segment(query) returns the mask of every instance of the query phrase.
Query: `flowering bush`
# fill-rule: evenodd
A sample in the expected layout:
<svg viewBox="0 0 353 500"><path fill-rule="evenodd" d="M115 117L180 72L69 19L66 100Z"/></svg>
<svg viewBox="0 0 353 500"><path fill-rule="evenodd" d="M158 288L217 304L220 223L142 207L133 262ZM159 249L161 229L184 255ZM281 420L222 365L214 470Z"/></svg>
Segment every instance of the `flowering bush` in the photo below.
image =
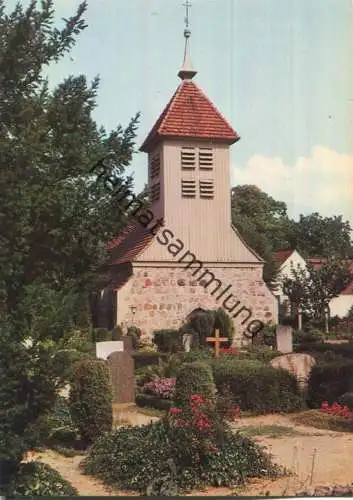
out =
<svg viewBox="0 0 353 500"><path fill-rule="evenodd" d="M170 408L166 421L170 438L176 445L176 452L185 465L195 465L205 461L210 454L219 452L218 442L222 425L222 418L217 412L213 401L209 400L198 394L191 394L188 405L177 406Z"/></svg>
<svg viewBox="0 0 353 500"><path fill-rule="evenodd" d="M151 381L144 384L141 390L145 393L153 395L159 397L163 399L171 399L173 398L176 379L175 377L167 378L160 378L158 377Z"/></svg>
<svg viewBox="0 0 353 500"><path fill-rule="evenodd" d="M342 417L348 419L353 419L353 412L345 405L340 405L340 404L336 402L334 403L330 406L327 401L324 401L321 406L320 411L331 415L336 416Z"/></svg>

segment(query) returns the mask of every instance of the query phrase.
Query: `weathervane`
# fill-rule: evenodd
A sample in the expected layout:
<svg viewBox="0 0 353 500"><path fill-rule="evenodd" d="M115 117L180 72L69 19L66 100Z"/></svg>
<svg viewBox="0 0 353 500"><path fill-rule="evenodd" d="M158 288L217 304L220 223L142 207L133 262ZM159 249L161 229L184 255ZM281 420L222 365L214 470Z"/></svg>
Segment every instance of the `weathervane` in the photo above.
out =
<svg viewBox="0 0 353 500"><path fill-rule="evenodd" d="M192 5L190 1L188 0L185 1L187 2L182 5L186 8L186 13L185 20L186 30L189 31L188 29L189 27L189 7L190 9Z"/></svg>

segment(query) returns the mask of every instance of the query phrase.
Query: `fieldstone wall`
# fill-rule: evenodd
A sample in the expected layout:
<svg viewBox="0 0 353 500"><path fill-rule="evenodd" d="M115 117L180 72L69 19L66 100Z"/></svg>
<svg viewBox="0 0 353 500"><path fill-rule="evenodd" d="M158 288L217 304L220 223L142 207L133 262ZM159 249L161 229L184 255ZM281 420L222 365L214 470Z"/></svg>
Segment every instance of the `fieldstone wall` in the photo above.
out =
<svg viewBox="0 0 353 500"><path fill-rule="evenodd" d="M275 298L262 280L262 270L260 266L246 267L215 267L207 266L193 277L193 269L187 269L180 267L157 267L155 263L153 267L138 267L134 265L133 274L127 283L118 293L117 319L119 323L125 322L130 324L132 319L130 311L132 306L137 307L133 317L133 324L141 329L145 338L150 338L154 329L179 328L188 315L197 308L212 309L223 306L234 320L236 329L236 344L239 345L244 333L251 338L251 333L260 329L260 321L267 323L277 320L277 304ZM206 269L213 274L201 275Z"/></svg>

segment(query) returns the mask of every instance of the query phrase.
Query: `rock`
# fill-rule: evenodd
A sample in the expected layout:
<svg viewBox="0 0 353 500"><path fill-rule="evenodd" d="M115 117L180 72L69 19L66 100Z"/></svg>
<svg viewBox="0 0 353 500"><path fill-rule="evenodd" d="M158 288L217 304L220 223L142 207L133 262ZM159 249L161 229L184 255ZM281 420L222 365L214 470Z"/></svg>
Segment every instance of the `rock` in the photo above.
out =
<svg viewBox="0 0 353 500"><path fill-rule="evenodd" d="M315 488L313 496L320 497L332 496L332 490L333 490L331 486L320 486L316 488Z"/></svg>

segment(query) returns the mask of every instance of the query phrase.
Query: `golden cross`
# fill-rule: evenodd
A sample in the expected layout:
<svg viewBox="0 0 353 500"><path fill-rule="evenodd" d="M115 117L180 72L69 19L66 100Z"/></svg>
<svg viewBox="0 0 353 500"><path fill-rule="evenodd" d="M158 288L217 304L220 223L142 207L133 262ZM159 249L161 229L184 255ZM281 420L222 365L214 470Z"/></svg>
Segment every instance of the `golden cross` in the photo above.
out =
<svg viewBox="0 0 353 500"><path fill-rule="evenodd" d="M206 341L209 342L213 342L215 347L215 356L218 357L219 355L220 343L223 342L227 342L230 340L226 337L220 337L220 333L219 329L216 329L215 332L215 336L213 337L206 337Z"/></svg>

